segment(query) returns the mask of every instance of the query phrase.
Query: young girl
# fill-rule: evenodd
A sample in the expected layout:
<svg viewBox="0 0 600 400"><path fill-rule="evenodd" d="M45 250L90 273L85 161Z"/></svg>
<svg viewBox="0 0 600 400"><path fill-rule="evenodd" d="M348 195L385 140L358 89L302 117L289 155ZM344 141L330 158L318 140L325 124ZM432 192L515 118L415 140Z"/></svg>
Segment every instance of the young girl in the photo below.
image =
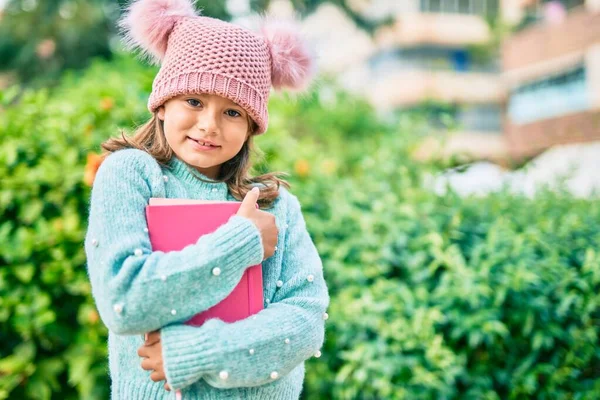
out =
<svg viewBox="0 0 600 400"><path fill-rule="evenodd" d="M252 178L248 174L253 136L266 132L268 119L267 105L270 87L304 88L310 77L312 62L298 36L287 25L268 25L258 34L226 22L196 15L191 0L142 0L131 4L121 23L130 43L161 63L147 106L154 116L130 138L112 139L102 145L108 154L98 170L92 190L89 223L85 244L93 295L101 317L109 329L109 360L112 398L129 400L174 398L176 392L185 399L298 399L303 385L305 359L320 356L329 297L319 256L307 231L298 199L285 188L287 184L274 173ZM196 243L176 252L152 252L145 221L145 207L151 197L243 201L239 211L214 233L200 237ZM184 326L182 322L220 302L234 289L247 267L263 262L264 309L250 318L229 324L213 318L200 327ZM150 332L145 341L140 336Z"/></svg>

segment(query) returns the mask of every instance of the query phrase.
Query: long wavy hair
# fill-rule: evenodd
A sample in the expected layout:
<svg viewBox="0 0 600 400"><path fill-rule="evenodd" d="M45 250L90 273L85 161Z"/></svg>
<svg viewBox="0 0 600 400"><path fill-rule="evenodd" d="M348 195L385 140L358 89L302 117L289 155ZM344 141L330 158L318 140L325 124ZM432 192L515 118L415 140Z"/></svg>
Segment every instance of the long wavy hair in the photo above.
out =
<svg viewBox="0 0 600 400"><path fill-rule="evenodd" d="M215 181L227 183L230 194L240 202L252 188L253 184L260 183L265 187L259 185L260 193L258 204L261 209L270 208L279 195L280 184L289 189L289 183L282 178L289 174L281 172L268 173L254 177L250 175L251 163L251 152L258 153L253 145L254 133L257 127L254 121L248 116L249 135L238 154L221 165L219 175ZM137 128L131 137L127 137L121 130L121 137L111 138L101 144L104 158L111 153L125 148L135 148L146 152L155 158L160 165L167 167L174 154L165 137L163 122L155 112L149 120ZM198 180L209 182L200 177L196 176Z"/></svg>

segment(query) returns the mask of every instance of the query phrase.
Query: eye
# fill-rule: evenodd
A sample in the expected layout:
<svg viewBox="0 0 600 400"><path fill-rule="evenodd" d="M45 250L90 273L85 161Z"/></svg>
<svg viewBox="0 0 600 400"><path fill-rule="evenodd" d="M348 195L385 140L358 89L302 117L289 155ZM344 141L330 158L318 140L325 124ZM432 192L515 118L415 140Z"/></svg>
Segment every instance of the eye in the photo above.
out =
<svg viewBox="0 0 600 400"><path fill-rule="evenodd" d="M189 104L193 107L196 107L202 105L202 104L199 100L195 99L191 98L193 99L188 99L186 100L188 104Z"/></svg>
<svg viewBox="0 0 600 400"><path fill-rule="evenodd" d="M231 117L236 117L241 116L241 113L235 110L231 109L226 111L226 114Z"/></svg>

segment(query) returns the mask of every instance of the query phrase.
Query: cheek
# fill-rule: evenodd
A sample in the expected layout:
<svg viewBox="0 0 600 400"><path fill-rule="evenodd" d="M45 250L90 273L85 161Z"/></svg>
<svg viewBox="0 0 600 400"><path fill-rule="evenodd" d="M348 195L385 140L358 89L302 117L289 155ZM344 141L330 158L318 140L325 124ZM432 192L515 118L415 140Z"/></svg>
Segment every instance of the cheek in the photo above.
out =
<svg viewBox="0 0 600 400"><path fill-rule="evenodd" d="M236 127L236 129L234 133L233 131L229 141L230 146L236 150L236 153L241 149L246 140L247 132L245 129L241 129L240 127Z"/></svg>
<svg viewBox="0 0 600 400"><path fill-rule="evenodd" d="M176 127L173 127L169 122L169 120L165 120L164 125L164 134L166 139L169 144L173 144L176 136L176 131L177 133Z"/></svg>
<svg viewBox="0 0 600 400"><path fill-rule="evenodd" d="M167 115L164 121L165 135L169 138L176 138L187 134L186 132L190 130L194 125L194 120L188 113L180 112L175 112Z"/></svg>

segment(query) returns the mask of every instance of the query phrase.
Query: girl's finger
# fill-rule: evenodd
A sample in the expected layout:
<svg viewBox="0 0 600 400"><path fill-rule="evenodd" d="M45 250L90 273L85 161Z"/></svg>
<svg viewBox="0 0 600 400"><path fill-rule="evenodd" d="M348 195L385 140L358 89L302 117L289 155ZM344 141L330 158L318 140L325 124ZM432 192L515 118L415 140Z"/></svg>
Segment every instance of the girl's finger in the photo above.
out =
<svg viewBox="0 0 600 400"><path fill-rule="evenodd" d="M171 389L168 383L165 383L164 386L165 390L170 391Z"/></svg>
<svg viewBox="0 0 600 400"><path fill-rule="evenodd" d="M151 371L155 369L155 363L151 360L147 358L141 362L141 365L142 369L149 371Z"/></svg>
<svg viewBox="0 0 600 400"><path fill-rule="evenodd" d="M150 378L151 380L155 382L159 382L166 379L163 373L156 371L155 371L151 373Z"/></svg>
<svg viewBox="0 0 600 400"><path fill-rule="evenodd" d="M138 356L143 357L147 357L149 356L148 352L148 348L146 346L142 346L138 348L137 352Z"/></svg>

